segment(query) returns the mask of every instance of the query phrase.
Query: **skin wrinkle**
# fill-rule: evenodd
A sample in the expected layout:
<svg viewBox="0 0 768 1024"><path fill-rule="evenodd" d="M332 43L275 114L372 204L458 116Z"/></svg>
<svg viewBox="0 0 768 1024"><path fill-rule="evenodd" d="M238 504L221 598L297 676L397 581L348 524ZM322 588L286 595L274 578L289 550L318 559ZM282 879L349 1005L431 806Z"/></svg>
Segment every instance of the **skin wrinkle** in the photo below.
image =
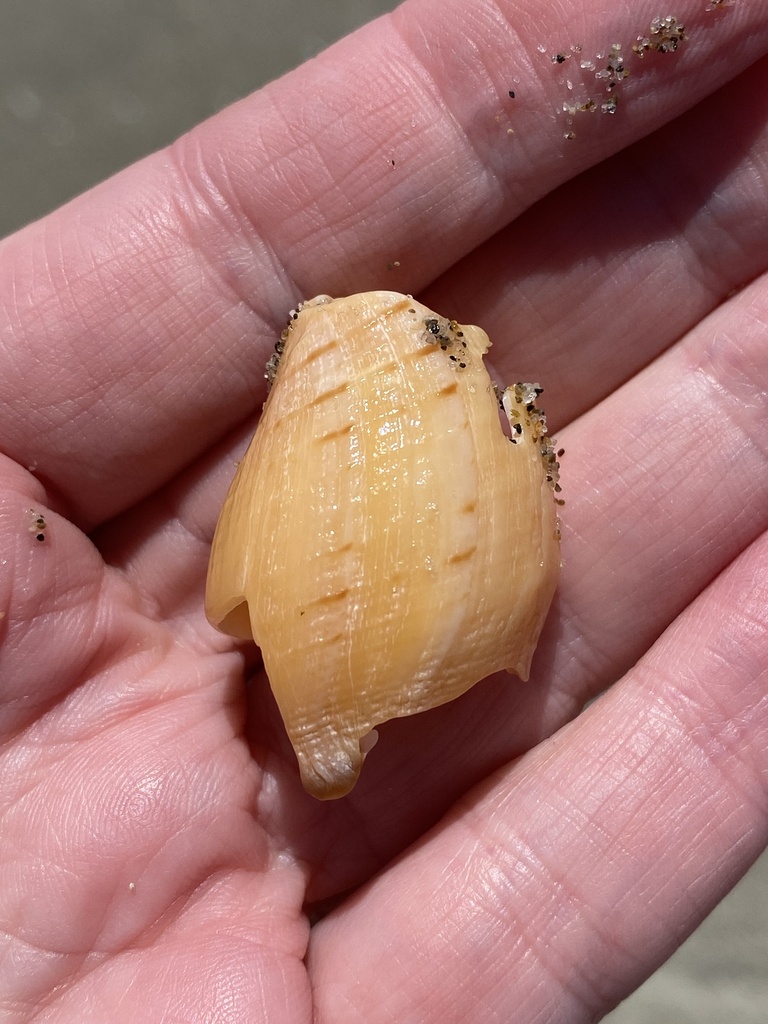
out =
<svg viewBox="0 0 768 1024"><path fill-rule="evenodd" d="M741 368L744 361L744 343L741 335L737 339L727 330L716 332L712 340L705 348L701 360L691 359L690 364L692 370L719 400L722 415L738 430L750 448L760 454L764 463L768 464L768 434L764 440L762 426L768 404L765 400L768 365L755 367L751 372ZM756 379L760 373L765 380Z"/></svg>
<svg viewBox="0 0 768 1024"><path fill-rule="evenodd" d="M181 489L172 483L160 493L151 495L142 502L139 519L141 525L132 531L130 538L124 536L121 517L106 524L94 534L94 540L106 561L113 569L126 576L140 597L140 608L149 620L157 617L166 622L171 617L158 590L158 580L133 570L137 563L151 564L157 562L159 554L168 552L168 540L180 534L192 542L192 549L199 548L201 552L210 545L210 538L200 534L188 524L185 514L185 495L176 493ZM151 534L146 524L151 518L156 524ZM181 470L180 481L189 476L189 471ZM186 560L191 560L192 550L186 550ZM121 551L115 551L118 537Z"/></svg>
<svg viewBox="0 0 768 1024"><path fill-rule="evenodd" d="M711 202L704 207L702 214L694 218L691 227L686 233L687 253L691 258L687 263L687 271L694 285L699 285L701 292L705 297L712 296L708 301L713 309L735 288L742 287L745 283L736 272L740 262L741 244L739 233L742 224L733 222L733 217L719 211L716 202ZM706 238L714 226L720 242L716 251L712 251L706 243ZM707 221L702 230L693 231L705 216ZM723 283L723 274L730 271L730 278Z"/></svg>
<svg viewBox="0 0 768 1024"><path fill-rule="evenodd" d="M43 1010L55 1004L62 991L68 990L72 985L63 971L56 971L54 967L61 966L62 958L61 954L30 946L13 934L8 934L9 944L3 946L10 950L10 943L22 942L27 948L32 957L54 958L55 962L50 968L50 987L51 995L46 998L41 998L36 990L31 989L27 994L21 987L17 994L10 996L6 995L0 1003L0 1008L8 1014L15 1013L19 1020L34 1022ZM18 964L19 958L14 950L13 975L19 979ZM68 954L67 959L68 966L63 969L71 972L69 965L73 964L75 972L79 969L78 964L74 963L74 954L71 961Z"/></svg>
<svg viewBox="0 0 768 1024"><path fill-rule="evenodd" d="M259 325L258 334L263 334L267 352L273 338L279 336L290 308L298 301L299 290L289 275L285 261L279 258L276 250L263 230L247 215L232 186L228 170L216 153L210 155L216 159L215 171L206 157L198 134L192 133L184 136L169 148L168 155L173 165L180 192L174 193L176 214L184 227L183 233L187 242L210 273L210 278L224 299L234 297L237 304L243 304ZM233 258L239 243L245 245L244 256L252 262L257 253L259 265L266 259L263 275L268 278L271 274L282 283L282 300L272 299L269 307L270 317L266 318L259 308L265 296L259 294L257 304L248 283L232 272ZM207 225L212 221L222 228L227 242L216 254L216 264L211 258L211 237ZM264 384L260 380L253 392L254 399L262 394ZM247 384L250 374L241 373L241 384ZM230 365L233 370L239 369L234 358ZM285 313L277 313L281 304L285 306ZM184 202L182 196L189 196L191 203ZM252 265L248 273L253 276Z"/></svg>
<svg viewBox="0 0 768 1024"><path fill-rule="evenodd" d="M91 964L87 970L80 969L78 974L67 987L67 990L75 989L92 974L100 970L112 972L115 965L113 961L101 958L89 957ZM177 909L177 913L172 917L167 917L162 921L157 921L157 927L162 927L162 932L166 934L176 928L179 920L187 911L187 907L193 905L199 897L199 890L196 890L191 899ZM250 942L256 942L256 948L262 951L270 949L274 952L274 940L271 938L260 943L256 940L255 936L250 936ZM132 953L142 949L142 945L131 945L124 948L123 953ZM270 946L265 946L263 942L268 942ZM157 935L153 935L153 939L157 940ZM249 937L243 934L243 940Z"/></svg>
<svg viewBox="0 0 768 1024"><path fill-rule="evenodd" d="M78 703L70 709L75 729L82 718L83 738L90 741L101 738L107 731L120 730L127 721L146 714L148 710L165 709L178 702L182 711L185 702L193 698L197 702L207 690L217 695L211 702L214 717L228 713L237 703L231 694L227 700L221 693L222 672L210 673L210 680L185 680L187 689L174 689L161 685L162 676L157 678L158 671L171 652L172 643L168 638L165 649L158 648L149 664L141 664L140 673L136 672L129 686L116 691L110 679L122 665L121 660L116 660L111 667L93 680L100 690L95 710L86 719ZM131 663L139 659L130 653L124 660ZM198 671L195 676L202 676L204 672Z"/></svg>
<svg viewBox="0 0 768 1024"><path fill-rule="evenodd" d="M107 561L124 575L143 596L143 611L150 617L153 608L169 626L190 612L188 605L205 575L213 527L206 503L200 501L199 492L205 487L216 486L222 501L236 464L235 456L241 457L246 445L245 434L238 428L234 451L231 439L227 439L202 465L183 470L167 489L147 498L137 510L140 526L126 524L125 516L119 516L96 533L94 540ZM232 645L222 635L214 632L205 618L201 608L196 606L196 620L192 634L202 646L201 653L210 651L212 644L222 652ZM167 584L166 574L155 575L155 569L169 552L166 545L169 535L177 556L178 569L173 596L159 593ZM149 536L147 524L156 521L155 531ZM179 535L187 538L190 544L179 543ZM147 566L152 566L152 574L147 573ZM249 438L253 430L253 424L248 429Z"/></svg>
<svg viewBox="0 0 768 1024"><path fill-rule="evenodd" d="M528 926L524 913L516 913L514 909L520 900L515 875L524 874L526 889L534 878L538 880L537 892L545 891L547 904L551 909L551 920L553 925L566 906L574 919L584 920L588 915L590 925L599 933L599 915L588 914L589 908L573 890L572 883L518 834L511 842L491 839L482 823L475 829L468 828L474 844L472 854L461 857L465 864L478 860L481 866L466 869L470 877L492 879L492 884L481 892L476 889L472 903L474 910L497 921L503 931L503 939L512 938L513 948L504 951L511 960L535 958L538 969L581 1010L592 1013L602 1004L587 973L581 971L578 961L562 962L539 925ZM606 950L618 951L612 935L606 935L601 941ZM504 899L503 889L512 899ZM462 932L469 922L465 920ZM497 936L494 946L501 940ZM466 824L470 826L471 814ZM472 921L473 930L478 926Z"/></svg>
<svg viewBox="0 0 768 1024"><path fill-rule="evenodd" d="M689 348L688 367L688 371L692 383L695 387L696 382L697 366L697 361L695 357L696 349L691 346ZM674 479L670 479L669 485L677 488L678 484ZM604 535L601 540L601 545L604 547L606 543L606 539ZM718 396L713 393L712 398L717 401ZM566 448L568 451L567 436L566 438ZM705 403L701 403L701 407L705 407ZM670 496L675 496L673 491ZM656 493L656 499L658 499L658 493ZM701 420L702 416L700 413L699 417ZM689 372L693 369L693 373Z"/></svg>
<svg viewBox="0 0 768 1024"><path fill-rule="evenodd" d="M438 87L434 76L441 67L440 61L435 62L435 71L430 70L414 42L410 40L400 19L393 14L392 25L419 73L419 83L424 87L421 91L422 96L428 96L435 112L434 119L438 120L441 112L447 114L459 148L465 148L470 153L475 170L468 176L476 183L482 182L483 205L501 211L505 205L504 175L491 167L495 149L492 145L482 144L465 126L465 120L453 109L445 90ZM484 86L476 91L483 96L483 101L475 101L479 110L485 112L486 106L485 95L492 97L498 104L498 97L491 87L491 80L486 70ZM434 59L434 54L430 52L430 37L419 25L418 36L430 57ZM453 97L457 101L467 94L466 84L462 78L460 91ZM473 63L473 85L476 80L477 64ZM496 200L489 200L489 192L496 193ZM450 152L456 148L449 144L446 148Z"/></svg>
<svg viewBox="0 0 768 1024"><path fill-rule="evenodd" d="M565 701L565 710L571 714L557 715L555 722L567 721L591 697L595 696L595 684L602 688L610 685L623 674L621 664L617 666L615 653L603 649L596 638L586 639L594 632L580 616L569 617L570 608L567 596L561 595L561 617L568 625L567 635L558 639L567 669L562 672L555 688ZM581 680L580 686L576 680Z"/></svg>
<svg viewBox="0 0 768 1024"><path fill-rule="evenodd" d="M101 954L92 952L85 944L82 949L74 949L59 942L42 943L42 932L39 939L34 939L26 934L24 923L25 917L32 903L32 912L35 912L33 894L28 893L26 899L21 899L16 896L15 907L16 911L11 921L4 920L0 926L0 933L8 938L15 960L20 951L14 943L21 943L29 959L36 952L44 954L48 963L51 986L67 985L69 976L81 970L84 964L92 958L100 958ZM52 861L38 878L50 879L52 875L65 886L77 881L77 873L63 869L59 863ZM96 927L105 921L106 909L99 906L97 912L99 921L95 922ZM34 865L25 868L25 878L29 880L30 872L34 873ZM51 890L49 886L46 896L50 897ZM17 878L16 884L19 889Z"/></svg>
<svg viewBox="0 0 768 1024"><path fill-rule="evenodd" d="M9 733L6 725L0 731L5 742L18 737L19 730L28 726L30 716L45 717L65 700L75 683L75 679L83 677L94 662L105 655L105 641L101 639L95 643L86 644L84 650L78 649L77 656L72 659L71 666L56 692L48 701L43 700L37 701L28 699L37 692L31 684L32 672L16 681L14 688L16 695L8 693L5 699L17 702L26 711L27 721L19 724ZM35 633L39 635L41 618L47 620L54 617L47 611L37 615L27 623L25 633L35 627ZM94 633L102 635L100 623L89 631L83 622L76 633L75 640L79 637L87 638L92 640ZM14 654L23 653L27 646L25 636L18 644ZM4 655L10 660L9 644L6 640ZM67 609L70 615L78 608ZM96 623L96 618L91 614L92 623ZM92 602L95 595L90 595ZM34 663L29 668L34 669Z"/></svg>
<svg viewBox="0 0 768 1024"><path fill-rule="evenodd" d="M665 688L673 687L661 706L666 709L666 718L663 728L664 733L668 730L670 719L677 723L678 745L688 743L694 745L697 752L705 755L706 768L721 773L728 768L733 775L733 765L722 765L712 745L716 741L720 744L734 723L733 713L726 706L715 701L713 693L707 692L706 712L700 698L696 701L690 687L682 690L680 682L675 685L666 677L664 681ZM741 736L734 740L735 746L727 745L740 767L747 769L747 777L752 776L749 767L737 753L739 738L744 748L749 749L743 738L752 731L745 722ZM658 686L656 670L652 664L643 670L650 680L653 671L654 685ZM687 715L682 714L674 698L683 695ZM693 730L685 721L688 716L699 723ZM691 682L694 686L702 670L697 669L696 677L691 677ZM721 717L713 719L712 712L714 708L721 712ZM710 675L718 679L721 674L710 669ZM732 611L731 616L738 618L742 615L740 611ZM723 777L722 782L727 788L730 784L728 777ZM711 650L707 656L709 661L714 660ZM694 670L686 664L684 668L690 673ZM753 787L758 794L761 790L758 785ZM734 671L732 661L730 665L731 675ZM757 708L753 717L759 718ZM702 736L702 729L709 728ZM754 687L754 680L749 686ZM760 655L756 659L758 665ZM721 660L716 656L715 661Z"/></svg>
<svg viewBox="0 0 768 1024"><path fill-rule="evenodd" d="M17 739L23 728L29 730L31 716L35 713L34 732L29 735L41 749L54 737L57 746L62 743L62 723L48 722L57 712L70 710L73 736L78 735L77 730L83 730L85 723L79 711L77 701L83 697L83 688L89 685L93 688L93 680L88 680L88 673L98 664L103 685L123 665L132 665L137 659L136 638L138 634L138 623L134 623L134 629L125 634L119 642L108 643L109 633L107 622L98 622L85 636L101 636L95 646L87 652L85 658L74 662L69 674L61 682L59 687L46 703L18 702L26 715L27 722L18 722L12 734L6 725L4 732L9 741ZM156 630L151 652L153 656L151 663L146 667L149 672L157 667L168 653L169 637L165 646L158 643L162 635ZM145 663L148 651L144 649L139 651ZM152 694L157 701L161 695L156 688ZM72 705L76 707L73 715L71 711Z"/></svg>
<svg viewBox="0 0 768 1024"><path fill-rule="evenodd" d="M57 223L46 224L46 256L50 269L51 292L60 297L62 291L68 297L67 326L70 322L77 332L104 331L102 296L114 291L114 278L118 275L129 284L137 284L137 295L144 301L144 274L153 273L154 268L146 263L143 252L148 241L150 250L161 237L158 227L159 217L142 216L140 226L125 224L125 214L120 210L120 227L136 246L136 256L126 265L118 233L110 223L106 225L106 236L82 244L75 232L79 260L67 259L63 249L64 242ZM92 354L74 341L61 347L61 366L70 388L84 375L86 383L81 390L84 404L89 411L94 408L94 392L103 393L105 388L100 379L107 360L114 357L115 350L97 351L95 365ZM140 304L133 303L122 310L110 310L109 325L118 329L118 341L136 337L135 326L140 323ZM108 394L109 384L117 379L117 373L104 382ZM58 255L52 260L50 253L52 245ZM95 298L89 294L89 286L94 285ZM52 319L61 313L58 309L52 309ZM56 323L49 325L52 333L56 331ZM173 266L175 261L169 257L168 265ZM135 365L130 363L131 372L135 372ZM126 363L118 363L121 369ZM73 244L69 235L67 242Z"/></svg>
<svg viewBox="0 0 768 1024"><path fill-rule="evenodd" d="M129 958L149 947L149 935L154 943L160 938L171 938L180 921L198 901L200 897L200 890L195 890L187 900L175 907L172 915L166 914L157 920L149 930L145 943L130 943L117 953L117 961ZM67 983L56 988L53 999L38 1005L38 1009L57 1004L63 993L74 994L87 982L92 981L94 976L100 973L112 974L118 964L113 956L100 956L91 955L81 958L80 964ZM242 934L239 938L261 954L270 953L274 956L274 939L270 936L259 942L254 934ZM215 960L215 952L208 949L206 958L211 968L214 977L211 960ZM215 879L211 879L210 885L215 884Z"/></svg>
<svg viewBox="0 0 768 1024"><path fill-rule="evenodd" d="M411 237L418 237L422 232L418 224L422 223L427 224L426 217L429 212L425 210L423 214L420 212L412 211L412 214L416 214L417 218L417 222L411 224ZM409 108L418 109L420 120L426 123L429 123L419 105L414 106L413 99L411 96L407 96L408 106L404 111L404 116ZM405 166L407 162L398 159L398 166L401 167ZM418 85L418 80L414 79L417 89L420 93L420 88ZM405 117L401 119L401 123L408 123ZM366 110L366 118L370 117L370 112ZM439 153L443 147L441 146L435 151ZM364 101L364 109L368 106L367 101ZM405 96L402 101L405 108ZM343 219L344 213L344 209L341 212ZM391 74L388 69L386 74ZM333 93L330 100L333 101ZM382 159L379 155L376 159ZM394 175L393 180L400 180L398 175L398 179L394 179ZM368 213L368 217L370 217L370 210Z"/></svg>
<svg viewBox="0 0 768 1024"><path fill-rule="evenodd" d="M340 178L329 169L328 160L339 157L338 144L330 149L326 159L320 148L322 137L307 105L298 124L292 122L276 101L277 91L268 87L264 94L278 121L278 128L271 127L273 135L291 139L292 148L269 159L264 168L265 186L253 211L245 211L246 218L256 226L256 216L261 210L270 212L279 226L281 247L285 256L292 252L311 251L315 247L322 251L330 244L338 247L336 256L344 250L338 223L344 224L349 208L346 190L342 189ZM325 118L325 134L330 136L346 115L350 101L347 94L344 103L330 120ZM290 197L290 203L283 202L285 209L275 205L277 183L283 183L285 195ZM292 305L300 298L309 297L320 289L310 284L297 293ZM326 188L318 188L317 163L326 169ZM337 197L338 203L327 210L329 197ZM266 230L262 222L258 227L260 234ZM287 266L286 260L278 260L283 269ZM358 170L350 165L350 173ZM326 261L333 266L327 253ZM294 224L301 226L296 232Z"/></svg>
<svg viewBox="0 0 768 1024"><path fill-rule="evenodd" d="M764 815L766 811L766 798L754 757L749 763L744 759L750 752L750 745L746 740L753 724L748 718L742 722L727 713L727 706L707 692L705 701L696 697L695 680L689 680L689 685L685 686L683 678L676 684L666 683L670 689L666 712L679 723L681 740L686 739L693 744L709 768L721 774L721 785L733 789L737 802L753 807L756 815ZM732 661L721 655L710 655L712 660L721 665L722 670L732 672ZM743 770L746 779L742 782L738 781L734 765ZM686 717L699 723L695 728L685 727ZM672 710L679 707L685 709L685 717L681 710Z"/></svg>
<svg viewBox="0 0 768 1024"><path fill-rule="evenodd" d="M188 875L183 884L174 877L169 895L177 894L168 905L160 905L156 898L157 909L155 917L149 923L137 917L132 928L115 926L116 915L105 913L104 926L91 940L95 953L112 956L128 949L141 948L141 943L137 944L137 936L145 934L144 943L149 946L150 937L153 944L162 936L170 933L179 926L181 919L205 897L206 890L212 882L211 875L232 869L212 848L209 854L200 859L193 872ZM204 828L210 831L214 830L216 822L201 809L191 820L179 824L177 831L147 857L142 866L142 875L150 878L158 861L167 860L166 847L184 840L195 829L195 817L199 817ZM114 892L111 901L120 907L126 899L126 890L122 872L116 868ZM260 846L263 854L259 858L262 872L267 862L262 851L268 841L262 834ZM94 966L100 966L98 959ZM114 935L109 936L110 929Z"/></svg>
<svg viewBox="0 0 768 1024"><path fill-rule="evenodd" d="M691 170L689 188L685 183L672 195L659 178L657 169L647 161L638 164L638 179L647 178L645 209L655 208L652 218L665 226L664 238L655 241L655 249L660 243L666 246L669 236L676 239L675 259L685 267L688 300L693 308L713 307L712 292L722 277L723 251L720 245L715 253L705 244L697 244L695 227L698 220L703 218L707 220L705 235L712 232L718 221L708 203L708 196L702 196L698 204L691 198L702 191L697 175ZM666 351L679 342L686 332L682 329L678 335L669 339ZM655 262L661 273L667 275L666 262L657 255ZM689 196L689 202L681 209L679 190ZM633 185L633 197L637 186L636 181ZM659 281L659 290L664 285Z"/></svg>
<svg viewBox="0 0 768 1024"><path fill-rule="evenodd" d="M506 54L515 54L515 64L505 77L521 77L524 82L527 74L534 78L534 88L527 93L546 106L551 86L547 87L542 74L537 74L531 53L533 46L523 41L499 6L491 2L485 2L471 12L472 29L486 21L498 27L498 32L483 32L483 39L493 39L493 45L466 66L464 75L445 74L440 105L451 117L460 136L469 147L481 169L480 175L472 174L475 180L490 181L498 193L499 204L491 204L490 210L498 210L499 227L530 205L532 183L535 197L540 186L532 182L530 170L538 160L538 155L528 155L525 161L516 160L518 153L526 154L528 113L525 104L518 103L513 110L516 126L524 117L527 123L517 129L514 142L513 159L516 164L522 163L523 172L510 173L508 139L505 128L500 140L492 134L484 144L481 140L484 132L471 130L486 124L490 132L502 130L495 120L495 111L508 108L508 84L494 86L487 70L495 62L506 63ZM453 71L448 62L439 60L433 20L426 25L406 18L407 9L401 7L391 15L397 31L434 88L441 70ZM459 113L468 96L483 95L484 101L473 100L471 113ZM415 25L414 40L410 40L402 25ZM417 39L422 41L427 60L416 47ZM466 73L472 74L472 89L467 82ZM481 81L477 66L487 74ZM450 54L450 42L445 50Z"/></svg>

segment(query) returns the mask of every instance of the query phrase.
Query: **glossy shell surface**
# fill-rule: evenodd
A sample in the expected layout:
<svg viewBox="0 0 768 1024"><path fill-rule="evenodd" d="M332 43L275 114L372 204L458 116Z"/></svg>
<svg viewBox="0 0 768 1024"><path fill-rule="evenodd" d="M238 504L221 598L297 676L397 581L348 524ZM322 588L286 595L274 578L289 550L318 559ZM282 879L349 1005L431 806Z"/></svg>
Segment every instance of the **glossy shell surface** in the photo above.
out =
<svg viewBox="0 0 768 1024"><path fill-rule="evenodd" d="M494 670L507 669L524 679L556 584L561 557L552 475L557 466L535 403L536 387L519 384L502 395L510 436L501 429L499 396L482 362L490 341L480 328L458 325L398 292L374 292L332 300L323 295L302 305L281 338L279 366L257 430L226 498L213 543L206 598L208 616L222 631L256 641L297 757L305 789L321 799L345 795L356 782L376 725L395 717L415 714L455 698Z"/></svg>

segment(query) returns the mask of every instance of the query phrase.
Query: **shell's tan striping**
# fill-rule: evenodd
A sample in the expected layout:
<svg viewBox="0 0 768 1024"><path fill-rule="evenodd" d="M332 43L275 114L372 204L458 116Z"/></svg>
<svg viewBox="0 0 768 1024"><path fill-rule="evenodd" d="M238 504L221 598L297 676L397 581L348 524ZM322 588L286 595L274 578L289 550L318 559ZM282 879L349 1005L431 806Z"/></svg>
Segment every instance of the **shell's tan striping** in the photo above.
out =
<svg viewBox="0 0 768 1024"><path fill-rule="evenodd" d="M501 396L512 436L506 437L499 423L499 399L482 361L490 343L484 331L439 316L409 297L393 292L373 292L334 300L322 295L295 310L267 371L274 383L255 436L227 496L214 539L206 597L207 615L221 630L259 643L268 676L296 753L305 789L319 798L339 797L351 790L375 738L374 727L390 718L413 714L451 700L494 671L506 668L524 678L556 585L560 558L554 489L557 463L535 400L536 385L516 385Z"/></svg>

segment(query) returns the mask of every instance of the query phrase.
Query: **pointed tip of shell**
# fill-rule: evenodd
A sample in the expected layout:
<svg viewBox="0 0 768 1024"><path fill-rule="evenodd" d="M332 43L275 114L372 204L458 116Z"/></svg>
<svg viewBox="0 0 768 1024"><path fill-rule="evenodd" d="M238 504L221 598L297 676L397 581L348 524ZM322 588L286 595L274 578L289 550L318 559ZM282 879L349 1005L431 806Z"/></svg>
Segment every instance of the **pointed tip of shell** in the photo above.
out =
<svg viewBox="0 0 768 1024"><path fill-rule="evenodd" d="M328 737L323 737L323 742L296 748L302 783L306 791L315 798L322 800L336 799L347 795L358 781L364 760L376 744L378 737L377 731L373 729L358 740L335 733L331 744Z"/></svg>
<svg viewBox="0 0 768 1024"><path fill-rule="evenodd" d="M339 746L334 752L323 751L321 756L309 756L297 751L302 783L304 788L311 796L321 800L331 800L345 796L353 789L360 775L363 759L359 749L355 751Z"/></svg>

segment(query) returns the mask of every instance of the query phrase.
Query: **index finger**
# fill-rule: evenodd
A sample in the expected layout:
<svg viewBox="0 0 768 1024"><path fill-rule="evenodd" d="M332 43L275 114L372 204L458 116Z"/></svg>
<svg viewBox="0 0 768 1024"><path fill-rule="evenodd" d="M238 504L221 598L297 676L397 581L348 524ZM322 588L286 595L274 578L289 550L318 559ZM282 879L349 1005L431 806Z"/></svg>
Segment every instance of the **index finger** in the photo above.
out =
<svg viewBox="0 0 768 1024"><path fill-rule="evenodd" d="M562 110L566 86L559 66L585 52L608 54L615 39L633 40L651 30L652 13L645 9L604 14L592 0L575 0L547 11L538 4L411 0L391 15L366 27L292 74L234 106L159 153L5 242L0 251L0 305L6 322L0 335L0 434L6 454L36 470L85 526L105 519L152 491L240 421L263 398L263 365L291 305L317 292L342 293L379 286L418 290L542 195L682 111L754 61L767 48L768 14L743 6L717 16L690 0L679 11L690 37L681 53L649 52L622 117L588 122L574 147Z"/></svg>

